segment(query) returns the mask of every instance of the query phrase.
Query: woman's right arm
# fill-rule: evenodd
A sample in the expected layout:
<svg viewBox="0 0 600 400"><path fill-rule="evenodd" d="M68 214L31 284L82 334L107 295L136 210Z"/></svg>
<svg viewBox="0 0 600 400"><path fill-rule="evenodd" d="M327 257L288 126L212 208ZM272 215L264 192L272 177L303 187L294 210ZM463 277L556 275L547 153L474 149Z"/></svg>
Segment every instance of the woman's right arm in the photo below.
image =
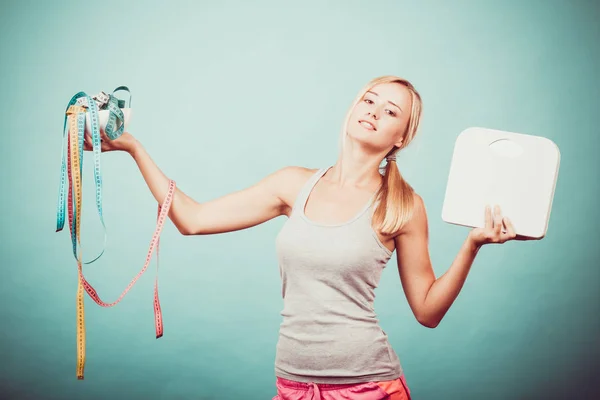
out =
<svg viewBox="0 0 600 400"><path fill-rule="evenodd" d="M282 195L286 182L289 183L289 176L296 167L285 167L269 175L251 187L202 203L198 203L177 188L174 194L169 213L169 217L180 232L184 235L199 235L223 233L244 229L260 224L285 213L287 205ZM169 180L151 158L140 142L134 139L132 145L127 149L137 164L147 185L158 203L162 204L168 192Z"/></svg>

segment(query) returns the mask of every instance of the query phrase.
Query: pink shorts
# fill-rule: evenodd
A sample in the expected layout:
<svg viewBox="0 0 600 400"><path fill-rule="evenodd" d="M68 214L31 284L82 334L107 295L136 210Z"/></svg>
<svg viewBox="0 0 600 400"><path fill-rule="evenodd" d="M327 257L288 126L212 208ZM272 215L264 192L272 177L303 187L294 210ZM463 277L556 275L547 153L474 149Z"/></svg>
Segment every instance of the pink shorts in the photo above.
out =
<svg viewBox="0 0 600 400"><path fill-rule="evenodd" d="M322 384L298 382L286 379L280 377L276 377L277 395L272 400L379 400L411 400L410 392L403 375L395 380L385 381L377 381L355 384Z"/></svg>

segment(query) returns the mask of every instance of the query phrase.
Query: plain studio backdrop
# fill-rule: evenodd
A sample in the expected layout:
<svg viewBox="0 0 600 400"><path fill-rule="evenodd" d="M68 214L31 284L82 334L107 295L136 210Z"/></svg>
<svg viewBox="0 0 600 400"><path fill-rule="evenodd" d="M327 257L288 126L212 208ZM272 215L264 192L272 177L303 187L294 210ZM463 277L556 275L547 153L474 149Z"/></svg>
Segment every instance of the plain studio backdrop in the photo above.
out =
<svg viewBox="0 0 600 400"><path fill-rule="evenodd" d="M93 95L125 84L131 89L133 113L130 131L141 141L163 172L200 203L246 187L286 165L320 168L334 163L338 154L339 133L346 110L359 89L373 77L392 73L409 79L422 94L425 110L417 139L399 155L399 169L425 200L429 216L431 256L436 277L447 271L470 229L443 223L441 211L455 138L466 127L477 126L548 137L561 149L561 166L546 239L484 246L477 257L463 290L437 329L424 328L413 317L402 290L394 254L376 290L375 311L401 361L414 399L587 399L600 395L597 377L600 356L598 211L599 131L600 6L594 1L272 1L169 1L39 2L3 0L0 11L0 65L3 196L0 290L0 399L228 399L269 400L276 394L273 364L283 303L274 240L286 217L281 217L249 230L211 236L183 237L168 220L161 238L159 291L164 319L164 338L155 339L152 301L157 259L119 305L101 308L86 295L87 360L84 381L77 381L75 335L77 272L67 227L55 234L63 118L68 99L81 90ZM83 271L104 301L113 302L142 267L155 224L157 206L132 158L123 153L102 154L103 210L109 238L105 255ZM94 199L92 152L84 156L82 240L85 261L102 250L103 233Z"/></svg>

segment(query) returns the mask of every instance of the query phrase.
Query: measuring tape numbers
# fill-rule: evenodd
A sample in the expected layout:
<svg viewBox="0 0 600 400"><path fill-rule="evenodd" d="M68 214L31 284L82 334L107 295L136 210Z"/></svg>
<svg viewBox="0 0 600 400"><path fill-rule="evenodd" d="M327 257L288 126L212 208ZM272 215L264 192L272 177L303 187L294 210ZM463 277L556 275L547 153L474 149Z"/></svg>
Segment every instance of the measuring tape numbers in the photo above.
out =
<svg viewBox="0 0 600 400"><path fill-rule="evenodd" d="M108 110L109 115L105 130L107 137L111 140L117 139L124 132L125 118L122 110L125 106L125 101L115 98L114 93L120 90L130 91L126 86L120 86L111 94L101 93L93 97L79 91L69 102L66 111L63 132L62 159L57 210L57 232L62 231L66 218L69 225L73 254L77 262L78 276L78 284L76 298L76 330L77 356L76 375L79 380L84 379L86 341L84 295L84 290L94 302L103 307L112 307L119 303L149 266L154 250L156 250L157 266L157 274L155 280L153 305L155 320L156 339L163 337L163 322L158 293L158 273L159 239L171 205L176 188L175 181L169 180L168 190L163 203L158 205L156 228L151 240L144 265L140 272L135 276L116 301L109 303L102 300L96 291L83 275L82 264L89 264L99 259L105 251L107 234L102 211L101 143L100 134L99 109ZM84 137L86 130L86 120L89 118L94 158L94 176L96 192L96 204L101 222L104 229L104 247L101 253L90 261L83 263L80 237L82 201L82 176ZM65 143L67 148L65 155Z"/></svg>

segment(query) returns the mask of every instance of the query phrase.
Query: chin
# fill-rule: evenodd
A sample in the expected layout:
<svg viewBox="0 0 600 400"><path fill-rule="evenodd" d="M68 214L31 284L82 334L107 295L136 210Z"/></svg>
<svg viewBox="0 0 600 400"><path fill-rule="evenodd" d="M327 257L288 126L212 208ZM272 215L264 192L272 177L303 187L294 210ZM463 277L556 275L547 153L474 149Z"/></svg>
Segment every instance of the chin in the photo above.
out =
<svg viewBox="0 0 600 400"><path fill-rule="evenodd" d="M371 132L359 129L348 129L347 136L346 140L348 140L366 147L372 147L375 142Z"/></svg>

